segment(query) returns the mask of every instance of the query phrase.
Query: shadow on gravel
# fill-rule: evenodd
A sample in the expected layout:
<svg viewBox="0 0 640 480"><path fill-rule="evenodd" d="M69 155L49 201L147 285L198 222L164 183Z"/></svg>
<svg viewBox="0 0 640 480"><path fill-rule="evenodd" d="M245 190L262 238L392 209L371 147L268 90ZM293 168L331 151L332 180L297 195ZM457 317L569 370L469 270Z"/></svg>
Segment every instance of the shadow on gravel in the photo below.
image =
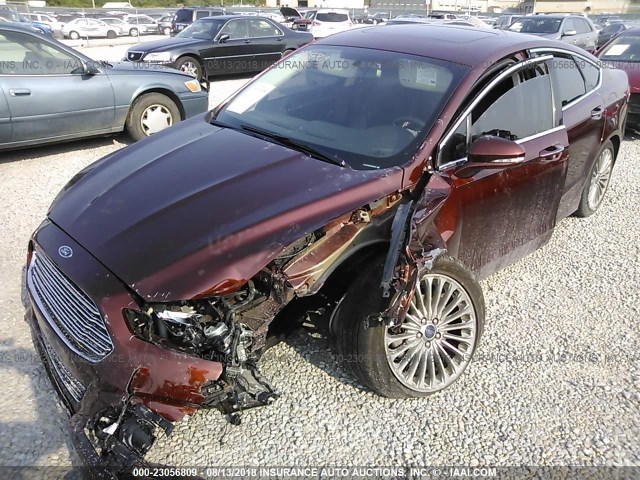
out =
<svg viewBox="0 0 640 480"><path fill-rule="evenodd" d="M106 147L115 143L120 144L124 147L132 143L126 134L122 133L115 135L111 135L107 137L98 137L87 139L77 140L43 146L32 147L0 152L0 164L30 159L35 160L44 157L62 154L70 154L95 148Z"/></svg>
<svg viewBox="0 0 640 480"><path fill-rule="evenodd" d="M283 340L305 361L321 370L341 383L364 392L372 392L368 388L360 384L344 363L350 359L341 359L328 328L330 312L324 312L320 314L314 314L306 315L297 322L302 325Z"/></svg>
<svg viewBox="0 0 640 480"><path fill-rule="evenodd" d="M73 463L77 464L76 456L68 430L68 418L58 400L44 368L38 355L34 350L13 347L13 340L3 340L0 344L0 368L12 370L23 378L29 378L33 392L29 397L35 400L35 405L24 405L25 410L35 412L35 419L31 421L18 421L0 422L0 431L3 435L0 439L0 466L27 466L40 465L45 466L44 457L57 453L62 445L52 440L51 432L63 432L53 438L63 438L64 446L69 453L69 457ZM18 410L23 399L14 398ZM32 416L25 412L25 417Z"/></svg>

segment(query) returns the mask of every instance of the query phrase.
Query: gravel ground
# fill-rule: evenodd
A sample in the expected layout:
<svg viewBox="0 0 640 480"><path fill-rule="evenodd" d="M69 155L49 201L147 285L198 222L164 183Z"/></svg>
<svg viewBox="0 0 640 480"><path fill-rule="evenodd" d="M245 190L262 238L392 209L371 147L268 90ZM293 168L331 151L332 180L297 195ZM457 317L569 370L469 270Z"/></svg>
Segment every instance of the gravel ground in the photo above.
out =
<svg viewBox="0 0 640 480"><path fill-rule="evenodd" d="M329 342L321 331L306 328L268 352L261 361L262 371L284 395L273 405L243 413L241 426L229 426L217 412L201 412L177 425L173 437L159 440L151 453L151 460L173 464L256 465L457 465L640 465L640 339L638 321L640 314L640 221L637 213L640 209L640 139L624 142L605 203L596 215L586 220L571 218L560 223L549 245L517 264L482 282L487 305L487 324L475 361L454 387L424 400L385 400L361 389L333 360ZM60 188L79 169L125 144L122 136L1 154L0 225L0 380L0 465L69 465L73 458L66 431L68 420L56 402L54 392L33 349L23 315L19 287L27 239L45 215L48 206ZM213 84L212 105L239 86L244 80Z"/></svg>

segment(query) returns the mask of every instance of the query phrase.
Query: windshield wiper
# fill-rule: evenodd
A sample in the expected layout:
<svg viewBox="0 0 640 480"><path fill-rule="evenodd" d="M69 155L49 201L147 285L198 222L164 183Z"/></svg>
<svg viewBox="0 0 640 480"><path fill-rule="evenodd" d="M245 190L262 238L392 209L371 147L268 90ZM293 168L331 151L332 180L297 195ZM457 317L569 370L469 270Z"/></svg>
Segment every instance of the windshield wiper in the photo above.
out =
<svg viewBox="0 0 640 480"><path fill-rule="evenodd" d="M346 167L345 161L335 157L327 155L303 143L285 136L243 124L241 128L246 131L258 134L259 135L270 138L283 145L299 151L309 156L319 160L334 164L342 167Z"/></svg>

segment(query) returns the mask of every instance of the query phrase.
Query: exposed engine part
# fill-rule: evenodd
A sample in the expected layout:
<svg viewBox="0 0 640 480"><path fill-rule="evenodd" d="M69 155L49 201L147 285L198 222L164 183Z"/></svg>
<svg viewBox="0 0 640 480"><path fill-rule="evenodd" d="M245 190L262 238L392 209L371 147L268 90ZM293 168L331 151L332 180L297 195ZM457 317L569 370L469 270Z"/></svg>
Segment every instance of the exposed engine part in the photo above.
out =
<svg viewBox="0 0 640 480"><path fill-rule="evenodd" d="M102 456L108 459L110 463L124 467L129 467L145 463L143 458L152 446L156 438L156 431L161 430L168 436L173 432L173 425L169 422L142 404L132 405L128 400L119 411L114 408L109 408L102 412L91 422L87 425L90 431L94 435L96 446Z"/></svg>

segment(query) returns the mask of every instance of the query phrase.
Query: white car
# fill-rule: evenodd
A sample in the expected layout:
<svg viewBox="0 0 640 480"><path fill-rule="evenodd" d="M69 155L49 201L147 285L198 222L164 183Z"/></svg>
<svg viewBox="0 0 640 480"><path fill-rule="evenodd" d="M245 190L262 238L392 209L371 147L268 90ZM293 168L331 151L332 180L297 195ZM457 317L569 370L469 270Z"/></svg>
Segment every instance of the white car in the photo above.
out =
<svg viewBox="0 0 640 480"><path fill-rule="evenodd" d="M104 37L112 39L123 34L123 31L118 26L110 25L97 19L85 18L77 18L66 23L62 29L62 34L66 37L73 39L86 38L97 38Z"/></svg>
<svg viewBox="0 0 640 480"><path fill-rule="evenodd" d="M312 22L310 26L310 31L314 36L316 38L322 38L335 33L350 29L353 24L351 19L349 10L335 9L320 9L312 13L311 17L308 17Z"/></svg>
<svg viewBox="0 0 640 480"><path fill-rule="evenodd" d="M159 33L159 29L158 22L154 19L148 15L138 14L130 14L132 15L127 15L122 19L127 23L133 25L137 32L137 34L130 31L129 32L130 35L135 36L145 34L155 34Z"/></svg>
<svg viewBox="0 0 640 480"><path fill-rule="evenodd" d="M110 25L115 26L121 29L124 35L129 35L135 37L139 36L140 32L139 25L126 22L120 18L112 17L106 17L104 18L100 18L99 20Z"/></svg>

